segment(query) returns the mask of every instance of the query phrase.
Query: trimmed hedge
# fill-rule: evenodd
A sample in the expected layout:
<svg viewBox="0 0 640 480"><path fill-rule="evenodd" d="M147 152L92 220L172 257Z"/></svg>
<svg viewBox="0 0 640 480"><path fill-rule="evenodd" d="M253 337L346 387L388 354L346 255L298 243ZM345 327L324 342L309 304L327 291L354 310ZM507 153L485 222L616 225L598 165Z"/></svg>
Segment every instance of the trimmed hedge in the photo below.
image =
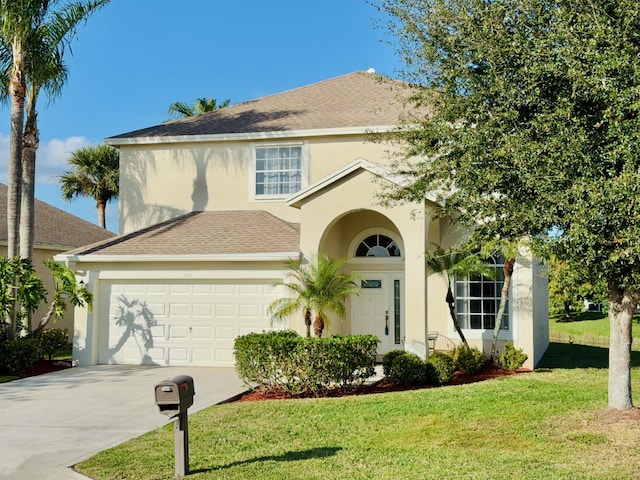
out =
<svg viewBox="0 0 640 480"><path fill-rule="evenodd" d="M467 349L465 345L460 345L455 349L453 357L455 368L463 371L471 375L478 373L482 368L484 364L484 354L477 348Z"/></svg>
<svg viewBox="0 0 640 480"><path fill-rule="evenodd" d="M426 360L427 364L432 367L428 373L429 379L429 383L436 385L443 385L449 383L453 377L454 372L455 370L453 358L448 354L441 352L434 352Z"/></svg>
<svg viewBox="0 0 640 480"><path fill-rule="evenodd" d="M518 370L528 358L528 355L521 349L516 349L512 342L505 342L503 352L497 355L496 362L497 365L505 369L512 370Z"/></svg>
<svg viewBox="0 0 640 480"><path fill-rule="evenodd" d="M390 378L402 385L416 386L427 385L427 368L425 362L416 354L404 352L404 354L396 356L391 363L390 374Z"/></svg>
<svg viewBox="0 0 640 480"><path fill-rule="evenodd" d="M0 373L4 374L13 375L18 374L32 366L36 362L42 358L42 352L39 339L35 338L20 338L10 341L0 341Z"/></svg>
<svg viewBox="0 0 640 480"><path fill-rule="evenodd" d="M378 337L369 335L335 336L325 338L301 337L295 331L279 331L249 334L236 338L234 348L236 371L250 387L266 391L279 391L293 395L309 392L320 394L337 387L350 391L354 390L374 374L374 370Z"/></svg>

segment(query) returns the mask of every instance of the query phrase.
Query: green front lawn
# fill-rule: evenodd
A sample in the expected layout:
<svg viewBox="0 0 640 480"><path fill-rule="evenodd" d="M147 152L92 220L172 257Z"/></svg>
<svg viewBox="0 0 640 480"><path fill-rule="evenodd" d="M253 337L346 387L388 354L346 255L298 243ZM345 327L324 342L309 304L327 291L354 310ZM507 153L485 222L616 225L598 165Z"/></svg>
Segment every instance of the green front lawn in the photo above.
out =
<svg viewBox="0 0 640 480"><path fill-rule="evenodd" d="M191 479L513 479L628 479L637 474L637 460L640 456L640 423L630 415L612 415L603 411L607 404L606 350L582 345L552 344L540 370L475 384L341 398L232 403L216 406L189 416ZM78 470L96 479L172 479L174 469L173 426L169 425L114 448L103 452L79 465ZM633 370L634 394L640 396L640 367ZM634 357L634 365L640 366L640 355Z"/></svg>
<svg viewBox="0 0 640 480"><path fill-rule="evenodd" d="M563 316L555 316L550 318L550 337L551 341L581 343L599 346L608 346L609 330L609 321L606 313L592 312L585 312L574 315L574 321L568 322L562 322ZM632 333L634 340L634 349L640 349L640 323L637 316L632 325Z"/></svg>

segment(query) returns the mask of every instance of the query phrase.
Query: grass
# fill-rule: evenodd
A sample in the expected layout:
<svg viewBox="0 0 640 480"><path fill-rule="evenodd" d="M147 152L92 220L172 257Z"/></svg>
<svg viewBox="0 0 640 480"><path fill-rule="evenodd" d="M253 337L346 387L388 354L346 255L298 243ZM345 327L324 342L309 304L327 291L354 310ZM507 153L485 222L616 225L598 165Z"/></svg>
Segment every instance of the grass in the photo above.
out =
<svg viewBox="0 0 640 480"><path fill-rule="evenodd" d="M574 315L574 321L568 322L559 321L563 316L555 316L550 318L550 337L551 341L555 341L569 343L579 343L598 346L608 346L609 340L609 321L606 313L596 312L583 312L578 314ZM632 349L636 350L640 350L640 317L636 316L632 326L632 333L634 340Z"/></svg>
<svg viewBox="0 0 640 480"><path fill-rule="evenodd" d="M629 414L611 415L607 411L607 349L586 346L553 343L539 371L474 384L342 398L232 403L215 406L189 416L191 479L468 479L625 479L637 477L640 448L640 423ZM173 425L168 425L124 444L100 453L76 466L79 471L96 479L173 479ZM640 386L640 356L634 355L633 383ZM640 395L640 387L634 387L634 396Z"/></svg>

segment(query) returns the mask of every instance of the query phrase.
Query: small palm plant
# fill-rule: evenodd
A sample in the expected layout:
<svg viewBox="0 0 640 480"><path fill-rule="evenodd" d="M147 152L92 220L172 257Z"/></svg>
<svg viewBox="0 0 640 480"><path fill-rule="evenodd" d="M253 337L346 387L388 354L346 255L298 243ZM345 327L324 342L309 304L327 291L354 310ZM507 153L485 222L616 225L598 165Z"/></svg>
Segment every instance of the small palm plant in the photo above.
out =
<svg viewBox="0 0 640 480"><path fill-rule="evenodd" d="M440 275L447 283L447 292L445 300L449 307L450 315L456 330L466 348L470 350L469 345L462 331L456 316L455 307L455 298L453 292L453 284L456 277L466 277L472 275L482 275L491 278L495 272L476 254L472 254L467 251L455 249L445 250L442 247L438 246L433 252L425 252L425 260L428 267L431 271Z"/></svg>
<svg viewBox="0 0 640 480"><path fill-rule="evenodd" d="M270 305L269 312L273 320L284 320L300 309L304 312L304 318L307 336L310 336L312 310L315 310L315 319L313 323L315 335L320 338L328 324L328 313L334 312L343 320L346 316L345 300L352 294L359 295L356 275L349 273L340 273L341 268L350 260L337 260L325 255L322 255L311 261L308 266L303 265L300 261L290 260L288 265L290 270L289 282L281 283L290 291L291 295L277 300Z"/></svg>
<svg viewBox="0 0 640 480"><path fill-rule="evenodd" d="M289 259L287 265L289 272L289 282L278 282L276 285L281 285L289 290L290 296L281 298L273 302L268 309L269 314L273 320L284 320L300 310L304 311L304 321L306 328L306 336L310 338L311 316L312 304L309 273L308 269L304 268L300 260Z"/></svg>

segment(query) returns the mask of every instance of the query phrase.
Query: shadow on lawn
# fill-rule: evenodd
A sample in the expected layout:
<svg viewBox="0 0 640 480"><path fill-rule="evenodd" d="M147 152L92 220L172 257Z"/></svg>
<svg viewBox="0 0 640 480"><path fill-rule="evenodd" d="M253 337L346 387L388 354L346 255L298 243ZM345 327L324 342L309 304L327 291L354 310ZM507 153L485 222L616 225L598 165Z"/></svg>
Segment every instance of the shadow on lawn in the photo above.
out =
<svg viewBox="0 0 640 480"><path fill-rule="evenodd" d="M254 463L269 462L269 461L282 462L286 462L328 457L336 455L343 448L339 447L329 447L325 448L315 448L306 450L289 452L280 455L264 456L230 463L211 468L206 468L193 470L189 473L196 473L216 471Z"/></svg>
<svg viewBox="0 0 640 480"><path fill-rule="evenodd" d="M608 356L609 352L608 348L568 343L559 343L551 342L544 356L535 369L554 368L562 368L566 369L577 368L608 368ZM640 366L640 351L631 351L631 361L632 367Z"/></svg>

